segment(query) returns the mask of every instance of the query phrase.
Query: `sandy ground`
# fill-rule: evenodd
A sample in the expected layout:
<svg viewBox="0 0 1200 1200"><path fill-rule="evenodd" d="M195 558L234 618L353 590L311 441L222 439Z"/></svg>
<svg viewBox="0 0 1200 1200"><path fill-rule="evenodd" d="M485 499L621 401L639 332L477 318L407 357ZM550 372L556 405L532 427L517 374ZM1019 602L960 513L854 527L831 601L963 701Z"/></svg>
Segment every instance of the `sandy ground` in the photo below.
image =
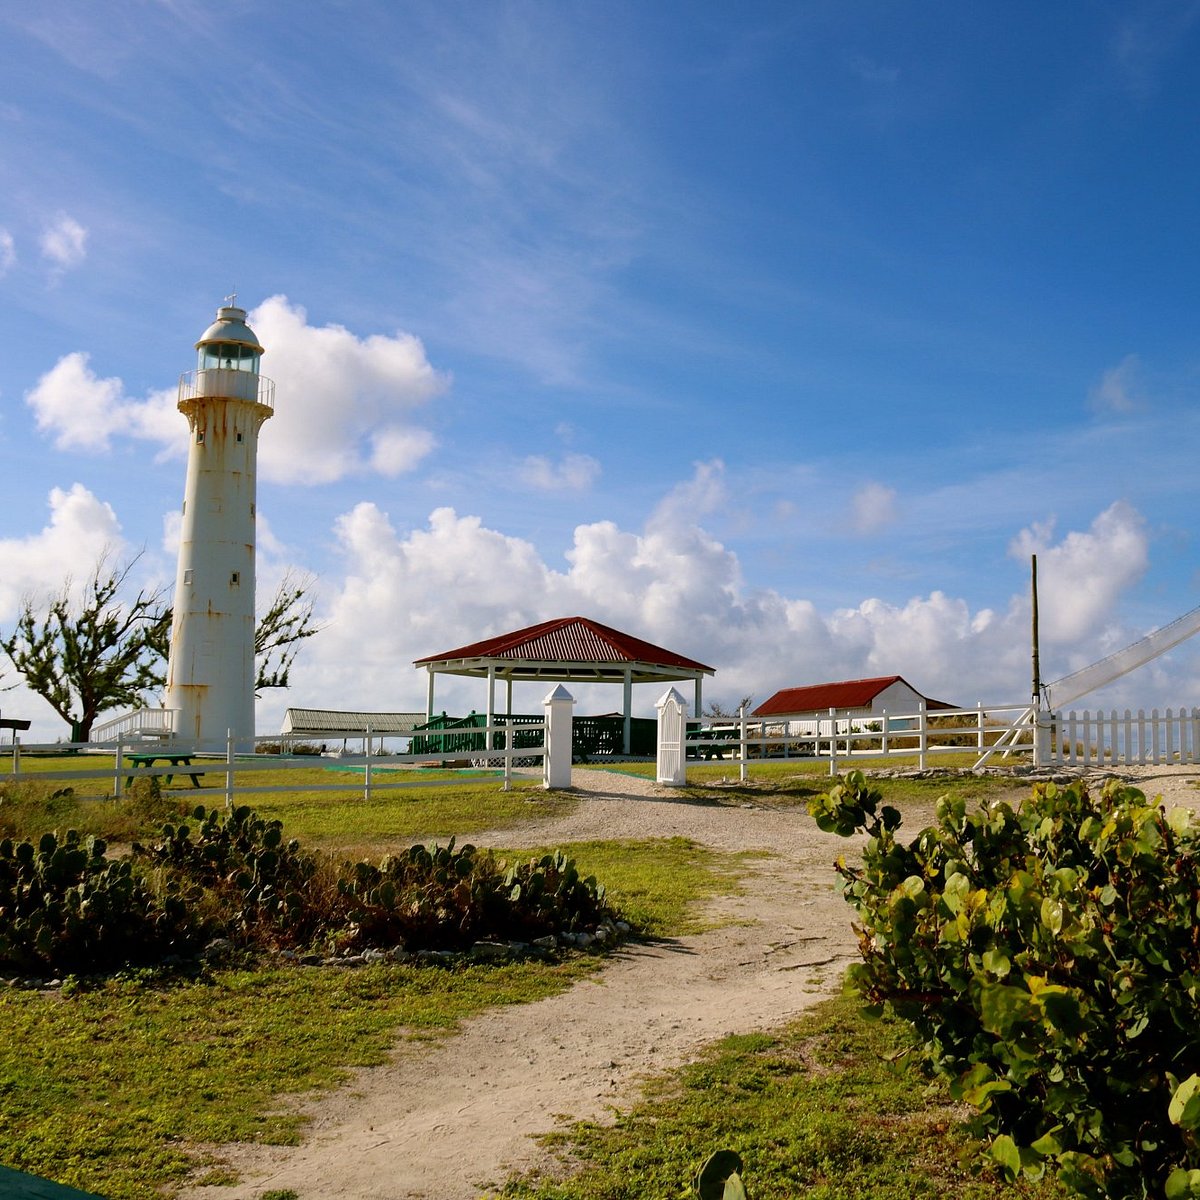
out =
<svg viewBox="0 0 1200 1200"><path fill-rule="evenodd" d="M306 1200L342 1197L358 1200L472 1200L492 1194L508 1174L546 1161L535 1138L567 1119L600 1119L636 1097L640 1080L692 1059L702 1045L729 1033L774 1028L834 991L855 949L848 908L835 892L832 862L847 844L819 831L803 809L697 805L646 781L607 772L576 770L574 785L585 801L574 815L521 831L528 845L601 838L684 836L724 850L762 849L771 855L748 865L741 895L716 901L710 914L723 922L711 932L667 942L626 947L595 978L541 1002L492 1010L465 1023L460 1033L436 1045L400 1042L387 1065L358 1072L349 1084L306 1103L310 1135L296 1148L238 1144L220 1148L220 1157L240 1174L237 1186L195 1187L182 1193L189 1200L250 1200L268 1189L290 1189ZM1197 768L1155 767L1122 772L1149 794L1200 810ZM513 843L513 831L471 837L476 844Z"/></svg>

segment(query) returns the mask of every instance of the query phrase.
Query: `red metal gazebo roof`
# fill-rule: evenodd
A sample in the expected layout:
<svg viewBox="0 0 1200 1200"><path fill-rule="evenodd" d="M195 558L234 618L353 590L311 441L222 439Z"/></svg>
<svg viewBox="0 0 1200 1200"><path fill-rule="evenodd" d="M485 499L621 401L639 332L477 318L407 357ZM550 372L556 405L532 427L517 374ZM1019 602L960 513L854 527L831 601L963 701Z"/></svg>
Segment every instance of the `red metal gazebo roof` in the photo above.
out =
<svg viewBox="0 0 1200 1200"><path fill-rule="evenodd" d="M414 665L443 673L485 676L492 667L500 677L556 679L582 681L624 678L625 672L631 669L634 682L697 677L714 674L716 669L585 617L576 616L554 619L414 661Z"/></svg>

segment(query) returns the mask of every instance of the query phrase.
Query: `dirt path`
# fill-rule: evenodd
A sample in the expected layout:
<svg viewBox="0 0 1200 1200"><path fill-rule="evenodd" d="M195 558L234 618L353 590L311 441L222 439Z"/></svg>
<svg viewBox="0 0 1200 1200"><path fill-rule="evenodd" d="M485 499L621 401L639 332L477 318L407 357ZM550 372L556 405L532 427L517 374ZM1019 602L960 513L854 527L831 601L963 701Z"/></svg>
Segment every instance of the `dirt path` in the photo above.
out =
<svg viewBox="0 0 1200 1200"><path fill-rule="evenodd" d="M542 1153L532 1136L553 1129L561 1118L600 1118L613 1105L633 1099L640 1079L690 1060L700 1046L728 1033L775 1027L832 991L855 950L846 905L834 892L831 863L845 842L820 833L804 811L690 804L643 780L579 770L575 780L584 802L574 816L521 831L530 845L600 837L686 836L721 849L765 849L773 854L750 865L742 894L717 900L711 912L725 923L702 935L624 949L594 978L541 1002L491 1010L465 1023L460 1033L435 1046L400 1043L388 1065L358 1072L349 1084L308 1104L310 1136L297 1148L235 1144L220 1152L243 1179L236 1187L192 1188L188 1200L250 1200L268 1189L293 1189L303 1200L435 1197L439 1200L474 1200L514 1170L532 1166ZM471 838L478 844L514 841L511 831Z"/></svg>
<svg viewBox="0 0 1200 1200"><path fill-rule="evenodd" d="M291 1189L302 1199L474 1200L498 1187L508 1173L543 1161L534 1135L553 1129L560 1120L602 1118L611 1107L632 1101L643 1077L687 1062L705 1044L727 1033L776 1027L832 991L855 950L847 907L834 891L833 861L846 843L818 831L803 809L697 805L641 779L579 770L574 781L584 800L576 814L520 831L525 845L552 844L596 838L684 836L723 850L762 849L772 854L748 867L742 895L716 901L711 912L727 921L711 932L666 943L630 947L617 954L596 978L538 1003L491 1010L467 1022L459 1034L435 1046L400 1043L388 1065L358 1072L349 1084L308 1104L310 1135L298 1148L240 1144L222 1148L222 1155L242 1176L238 1187L192 1188L186 1200L252 1200L268 1189ZM1126 773L1150 795L1197 807L1196 769L1148 768ZM514 844L512 830L471 838L478 844ZM920 816L910 814L911 829L919 828Z"/></svg>

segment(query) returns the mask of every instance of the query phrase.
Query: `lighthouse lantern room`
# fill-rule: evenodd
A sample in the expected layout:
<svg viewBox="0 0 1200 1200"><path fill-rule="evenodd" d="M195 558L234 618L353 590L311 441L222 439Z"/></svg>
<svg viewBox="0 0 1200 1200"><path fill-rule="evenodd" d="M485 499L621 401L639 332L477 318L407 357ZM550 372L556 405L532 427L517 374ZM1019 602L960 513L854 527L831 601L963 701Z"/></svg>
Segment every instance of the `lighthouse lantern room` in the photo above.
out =
<svg viewBox="0 0 1200 1200"><path fill-rule="evenodd" d="M174 735L203 749L222 749L231 733L239 750L254 747L256 458L259 429L273 413L274 384L258 372L263 349L246 320L246 313L229 300L197 343L197 369L181 376L177 405L188 421L190 435L168 667L166 706L174 711Z"/></svg>

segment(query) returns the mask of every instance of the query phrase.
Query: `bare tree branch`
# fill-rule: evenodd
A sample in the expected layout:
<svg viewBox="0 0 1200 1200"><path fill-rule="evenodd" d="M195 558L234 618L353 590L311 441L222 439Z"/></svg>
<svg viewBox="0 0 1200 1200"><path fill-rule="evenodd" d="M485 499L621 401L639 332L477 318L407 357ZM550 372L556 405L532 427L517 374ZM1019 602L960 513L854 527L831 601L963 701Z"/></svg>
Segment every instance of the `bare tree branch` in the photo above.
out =
<svg viewBox="0 0 1200 1200"><path fill-rule="evenodd" d="M283 577L269 606L257 622L255 635L256 671L255 690L288 686L290 668L298 652L300 643L318 633L323 627L313 620L313 602L309 595L313 581L311 576L299 577L289 570Z"/></svg>
<svg viewBox="0 0 1200 1200"><path fill-rule="evenodd" d="M170 626L170 610L166 607L162 590L140 590L132 602L125 604L118 598L139 555L124 566L110 564L107 552L99 560L77 604L72 601L70 578L46 608L27 596L23 600L13 633L0 639L0 645L30 690L44 699L71 728L72 741L86 741L97 717L107 709L139 703L144 692L163 685L162 659L156 648Z"/></svg>

